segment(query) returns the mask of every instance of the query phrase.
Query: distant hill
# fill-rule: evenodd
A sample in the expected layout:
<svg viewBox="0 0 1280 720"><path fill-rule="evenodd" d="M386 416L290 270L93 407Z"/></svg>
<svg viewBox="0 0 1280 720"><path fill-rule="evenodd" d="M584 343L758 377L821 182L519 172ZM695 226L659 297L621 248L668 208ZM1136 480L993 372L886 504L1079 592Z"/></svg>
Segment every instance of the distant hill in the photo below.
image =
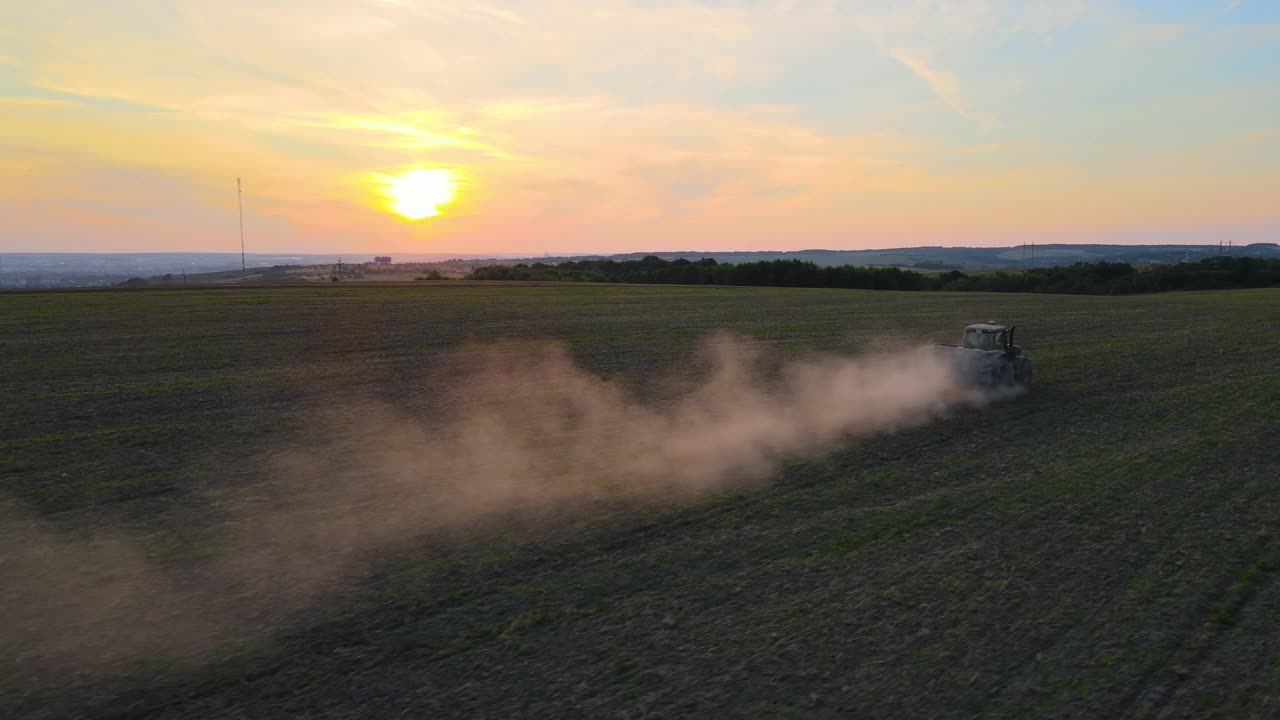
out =
<svg viewBox="0 0 1280 720"><path fill-rule="evenodd" d="M809 260L820 266L891 266L924 270L951 270L1002 269L1067 265L1079 262L1124 262L1136 265L1193 261L1228 253L1228 249L1217 245L1150 245L1050 244L1031 247L946 247L934 246L864 250L813 249L758 251L705 251L691 250L548 256L389 253L395 265L384 270L427 274L434 270L451 277L460 277L480 266L539 262L554 264L571 260L597 259L636 260L652 254L666 260L712 258L724 264L787 259ZM0 287L108 286L135 277L175 276L217 273L197 280L217 282L236 281L240 263L239 253L17 253L0 255ZM330 265L340 260L353 265L372 262L374 254L250 254L245 257L248 268L290 267L301 268ZM1280 258L1280 244L1257 243L1229 248L1231 255Z"/></svg>
<svg viewBox="0 0 1280 720"><path fill-rule="evenodd" d="M568 256L503 260L493 264L535 261L554 263L570 260L611 258L617 260L636 260L652 255L668 260L680 258L690 259L713 258L722 263L736 263L786 259L807 260L821 266L853 265L888 266L923 269L990 269L1050 266L1086 262L1106 261L1145 264L1192 261L1227 253L1229 249L1215 245L1116 245L1094 244L1048 244L1031 247L947 247L933 246L863 250L837 250L819 249L764 251L659 251L587 256ZM1272 242L1229 248L1233 255L1260 257L1280 257L1280 246Z"/></svg>
<svg viewBox="0 0 1280 720"><path fill-rule="evenodd" d="M135 277L146 278L169 275L178 277L215 274L205 280L220 281L237 276L241 268L241 255L237 253L172 252L168 253L0 253L0 288L45 287L85 287L113 285ZM353 264L371 262L376 254L362 253L329 254L281 253L274 254L247 253L244 258L245 266L250 269L280 266L308 266L329 265L342 261ZM460 257L475 258L482 256L439 253L391 254L396 262L436 263ZM484 256L488 263L505 261L510 255L495 257Z"/></svg>

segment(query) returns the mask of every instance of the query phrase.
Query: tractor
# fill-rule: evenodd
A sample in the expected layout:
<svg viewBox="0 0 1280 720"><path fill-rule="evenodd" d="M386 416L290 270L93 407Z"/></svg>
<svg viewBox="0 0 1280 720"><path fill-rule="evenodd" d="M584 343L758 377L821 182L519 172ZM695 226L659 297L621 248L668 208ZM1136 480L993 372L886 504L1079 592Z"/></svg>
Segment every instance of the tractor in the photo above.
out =
<svg viewBox="0 0 1280 720"><path fill-rule="evenodd" d="M966 326L960 346L936 346L954 365L961 374L979 386L990 388L1013 387L1030 387L1032 380L1032 360L1023 354L1022 348L1013 342L1015 327L989 323L985 324L973 324Z"/></svg>

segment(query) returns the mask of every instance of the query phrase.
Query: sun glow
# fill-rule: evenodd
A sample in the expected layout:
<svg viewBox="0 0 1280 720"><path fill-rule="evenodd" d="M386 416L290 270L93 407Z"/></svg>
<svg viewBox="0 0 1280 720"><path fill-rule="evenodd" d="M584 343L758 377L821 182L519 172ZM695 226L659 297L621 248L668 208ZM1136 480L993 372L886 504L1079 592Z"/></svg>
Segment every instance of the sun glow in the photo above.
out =
<svg viewBox="0 0 1280 720"><path fill-rule="evenodd" d="M457 185L451 170L435 168L437 169L416 169L400 175L383 179L385 187L384 192L388 199L390 209L408 220L418 220L439 215L443 206L451 202L455 197Z"/></svg>

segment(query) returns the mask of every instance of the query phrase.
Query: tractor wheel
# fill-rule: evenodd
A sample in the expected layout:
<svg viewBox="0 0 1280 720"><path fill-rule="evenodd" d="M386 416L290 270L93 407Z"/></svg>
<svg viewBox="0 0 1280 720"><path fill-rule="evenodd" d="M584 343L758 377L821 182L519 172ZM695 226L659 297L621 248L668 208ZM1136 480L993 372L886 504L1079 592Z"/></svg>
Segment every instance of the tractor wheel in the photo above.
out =
<svg viewBox="0 0 1280 720"><path fill-rule="evenodd" d="M996 386L1001 387L1008 387L1013 386L1016 382L1016 374L1012 365L1006 364L1000 367L998 371Z"/></svg>
<svg viewBox="0 0 1280 720"><path fill-rule="evenodd" d="M1021 358L1018 365L1019 373L1019 382L1024 387L1031 387L1033 375L1032 364L1027 358Z"/></svg>

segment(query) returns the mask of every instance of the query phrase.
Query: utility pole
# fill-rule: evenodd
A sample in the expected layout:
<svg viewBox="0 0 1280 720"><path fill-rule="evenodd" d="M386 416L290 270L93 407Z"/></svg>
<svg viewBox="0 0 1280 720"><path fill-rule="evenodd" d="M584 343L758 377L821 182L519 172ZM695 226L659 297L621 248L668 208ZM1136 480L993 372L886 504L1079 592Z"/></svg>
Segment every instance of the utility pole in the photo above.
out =
<svg viewBox="0 0 1280 720"><path fill-rule="evenodd" d="M241 179L237 176L237 195L239 215L239 227L242 262L242 282L246 277L245 248L244 239L243 218L242 195Z"/></svg>

